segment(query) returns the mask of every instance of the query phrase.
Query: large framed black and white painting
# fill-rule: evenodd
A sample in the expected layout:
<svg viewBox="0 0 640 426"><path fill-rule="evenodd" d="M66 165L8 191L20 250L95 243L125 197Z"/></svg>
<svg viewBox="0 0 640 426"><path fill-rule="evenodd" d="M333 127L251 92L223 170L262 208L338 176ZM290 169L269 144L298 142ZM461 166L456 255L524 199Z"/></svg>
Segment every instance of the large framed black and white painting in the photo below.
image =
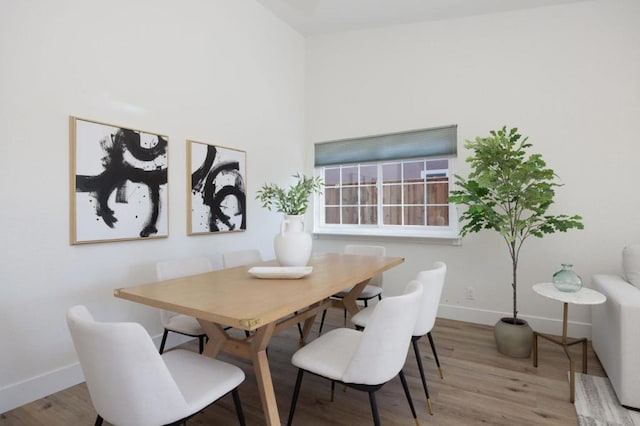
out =
<svg viewBox="0 0 640 426"><path fill-rule="evenodd" d="M188 196L187 231L189 235L242 231L246 230L246 155L245 151L199 142L187 140L187 168L190 196Z"/></svg>
<svg viewBox="0 0 640 426"><path fill-rule="evenodd" d="M71 168L71 244L77 244L140 239L161 238L168 236L168 140L166 136L70 116Z"/></svg>

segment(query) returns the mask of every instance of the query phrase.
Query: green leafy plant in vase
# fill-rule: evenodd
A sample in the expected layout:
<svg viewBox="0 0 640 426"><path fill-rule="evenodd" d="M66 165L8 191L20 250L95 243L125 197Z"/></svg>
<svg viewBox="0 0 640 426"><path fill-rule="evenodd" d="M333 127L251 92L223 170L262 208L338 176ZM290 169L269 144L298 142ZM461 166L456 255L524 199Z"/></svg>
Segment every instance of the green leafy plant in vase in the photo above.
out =
<svg viewBox="0 0 640 426"><path fill-rule="evenodd" d="M324 183L320 177L309 177L296 173L293 177L297 179L297 183L291 186L287 189L272 183L264 184L257 193L256 198L263 204L261 205L271 211L273 209L286 215L301 215L306 213L308 206L310 196L315 193L321 193Z"/></svg>
<svg viewBox="0 0 640 426"><path fill-rule="evenodd" d="M274 248L277 260L283 266L303 266L307 264L311 255L312 241L310 235L304 231L303 215L306 213L311 195L315 193L320 193L324 185L320 177L308 177L298 173L293 176L298 181L287 189L272 183L263 185L256 195L256 199L260 201L264 207L271 211L273 209L284 214L285 218L281 226L280 233L274 238Z"/></svg>
<svg viewBox="0 0 640 426"><path fill-rule="evenodd" d="M551 215L547 213L554 201L555 189L561 185L555 181L556 174L548 167L540 154L527 154L532 144L520 135L516 127L509 130L505 126L496 131L491 131L489 137L479 137L465 142L465 147L473 152L466 160L472 168L467 178L455 175L457 190L451 191L450 202L468 206L460 217L462 236L488 229L498 232L505 241L512 264L512 279L513 317L502 318L495 326L497 349L502 353L516 357L529 357L532 345L532 332L526 321L518 318L517 301L517 271L520 253L523 243L530 237L542 237L546 234L566 231L572 228L583 229L580 215ZM516 340L499 342L499 338L512 332L503 333L504 324L526 326L529 330L523 332L522 344L510 344Z"/></svg>

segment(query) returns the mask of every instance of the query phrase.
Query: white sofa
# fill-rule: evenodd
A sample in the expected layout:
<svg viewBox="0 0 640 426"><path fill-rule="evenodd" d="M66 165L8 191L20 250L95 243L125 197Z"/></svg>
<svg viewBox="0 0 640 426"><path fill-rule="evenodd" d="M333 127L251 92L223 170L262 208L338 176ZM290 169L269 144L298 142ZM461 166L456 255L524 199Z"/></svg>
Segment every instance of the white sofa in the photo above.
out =
<svg viewBox="0 0 640 426"><path fill-rule="evenodd" d="M593 348L605 370L620 402L626 406L640 409L640 245L626 247L623 251L623 269L624 277L617 275L593 275L592 288L602 293L607 297L607 301L603 304L592 306L592 342Z"/></svg>

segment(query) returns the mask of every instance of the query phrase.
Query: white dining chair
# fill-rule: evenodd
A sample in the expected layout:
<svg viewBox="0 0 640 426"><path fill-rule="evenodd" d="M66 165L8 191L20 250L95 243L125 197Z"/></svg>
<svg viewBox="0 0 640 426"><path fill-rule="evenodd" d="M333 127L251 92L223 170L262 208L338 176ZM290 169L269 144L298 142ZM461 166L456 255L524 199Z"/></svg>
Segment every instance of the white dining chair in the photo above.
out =
<svg viewBox="0 0 640 426"><path fill-rule="evenodd" d="M263 261L262 257L259 250L255 249L246 249L244 250L240 250L224 252L222 255L223 263L224 268L229 268L238 266L247 265L258 263Z"/></svg>
<svg viewBox="0 0 640 426"><path fill-rule="evenodd" d="M85 306L77 305L67 311L67 322L94 407L97 412L96 425L101 425L104 420L114 425L149 426L168 424L179 424L227 394L231 391L240 425L245 424L242 408L238 393L238 386L244 381L245 375L241 369L228 363L200 355L188 350L176 349L161 355L157 352L150 336L140 324L123 322L117 323L96 322Z"/></svg>
<svg viewBox="0 0 640 426"><path fill-rule="evenodd" d="M334 329L319 337L294 353L291 364L299 368L287 424L291 426L304 372L309 372L332 381L332 399L336 381L348 387L367 392L375 425L379 425L380 421L375 392L397 375L399 376L416 425L417 417L406 380L402 370L417 318L419 305L423 290L420 282L412 281L407 286L403 295L385 298L375 305L367 327L362 331L345 328Z"/></svg>
<svg viewBox="0 0 640 426"><path fill-rule="evenodd" d="M357 296L357 301L363 301L365 307L368 307L368 301L376 297L380 300L382 297L382 293L383 277L381 273L371 278L358 297ZM346 254L375 256L385 256L386 250L384 246L362 245L346 245L342 253ZM334 299L343 299L349 292L352 288L348 288L331 296ZM318 333L321 334L326 316L326 308L322 315ZM344 308L344 324L346 327L347 310Z"/></svg>
<svg viewBox="0 0 640 426"><path fill-rule="evenodd" d="M422 363L418 342L425 334L428 337L438 370L440 377L444 378L431 332L435 323L436 318L446 274L447 268L445 263L436 260L431 269L419 272L415 279L423 284L424 289L417 319L413 332L411 340L418 366L430 414L433 414L432 404L429 395L427 383ZM372 308L365 308L352 317L351 321L360 329L367 327L374 312Z"/></svg>
<svg viewBox="0 0 640 426"><path fill-rule="evenodd" d="M181 314L164 310L160 310L160 315L161 321L164 331L159 351L162 355L169 332L173 332L191 337L199 338L199 353L203 352L205 340L208 337L202 328L196 318ZM173 259L157 262L156 267L156 275L158 280L166 280L213 271L212 263L205 257L192 257L190 258Z"/></svg>

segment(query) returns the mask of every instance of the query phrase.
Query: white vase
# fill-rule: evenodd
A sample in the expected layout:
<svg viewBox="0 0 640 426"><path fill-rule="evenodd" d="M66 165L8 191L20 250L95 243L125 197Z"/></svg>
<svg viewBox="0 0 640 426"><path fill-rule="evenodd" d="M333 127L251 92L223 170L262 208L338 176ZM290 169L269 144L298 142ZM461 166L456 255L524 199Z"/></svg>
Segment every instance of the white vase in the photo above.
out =
<svg viewBox="0 0 640 426"><path fill-rule="evenodd" d="M312 244L312 239L310 234L304 231L304 226L303 215L285 215L285 219L282 223L280 233L276 235L274 242L274 246L276 258L281 266L306 266L311 256Z"/></svg>

